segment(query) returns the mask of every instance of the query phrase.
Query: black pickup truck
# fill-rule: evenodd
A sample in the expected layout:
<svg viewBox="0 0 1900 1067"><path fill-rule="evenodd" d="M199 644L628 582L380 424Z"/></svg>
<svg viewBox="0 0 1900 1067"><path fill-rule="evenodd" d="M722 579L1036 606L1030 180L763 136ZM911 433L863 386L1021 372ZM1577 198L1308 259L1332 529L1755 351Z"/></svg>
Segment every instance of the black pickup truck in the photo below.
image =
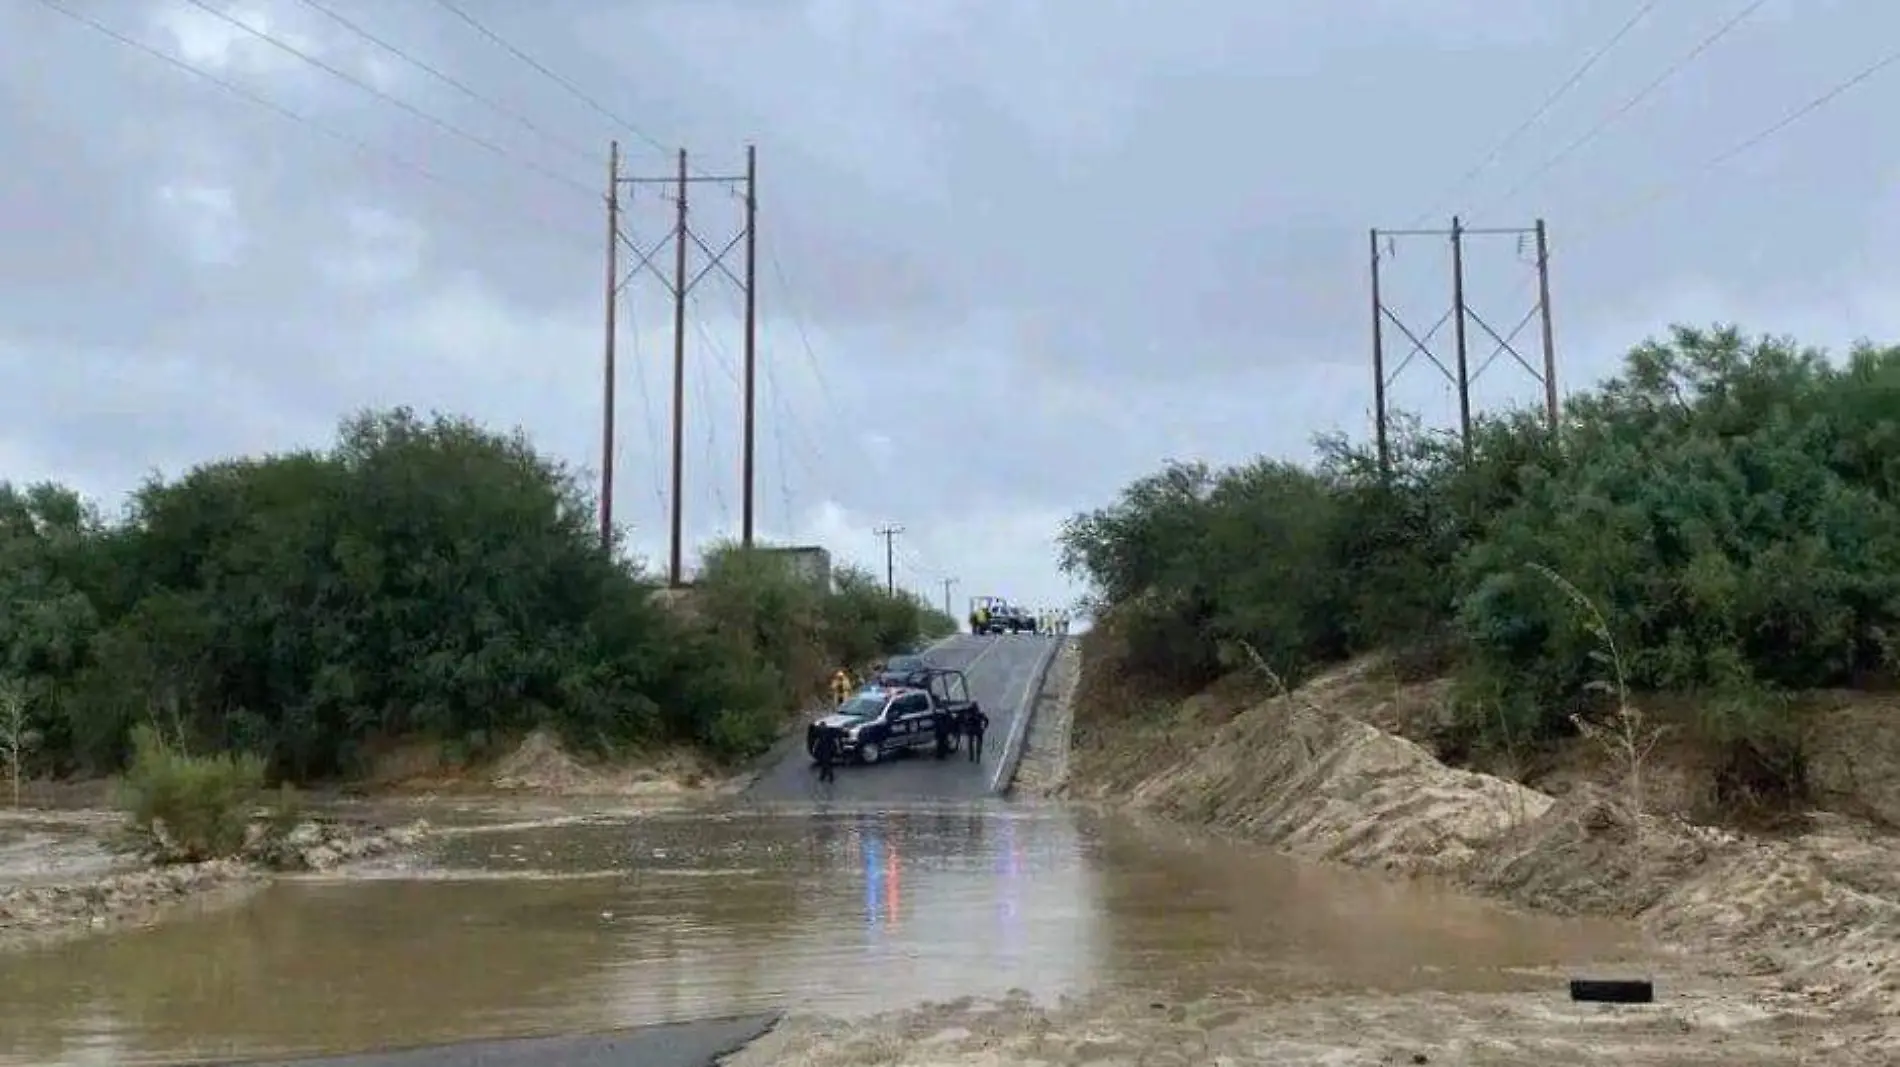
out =
<svg viewBox="0 0 1900 1067"><path fill-rule="evenodd" d="M868 686L849 698L831 714L817 719L807 728L806 749L815 756L819 728L832 726L842 731L842 758L870 765L888 757L919 748L935 750L940 757L958 748L957 721L979 706L970 696L964 672L955 669L928 667L914 676L925 684L914 687ZM946 741L939 749L939 736Z"/></svg>

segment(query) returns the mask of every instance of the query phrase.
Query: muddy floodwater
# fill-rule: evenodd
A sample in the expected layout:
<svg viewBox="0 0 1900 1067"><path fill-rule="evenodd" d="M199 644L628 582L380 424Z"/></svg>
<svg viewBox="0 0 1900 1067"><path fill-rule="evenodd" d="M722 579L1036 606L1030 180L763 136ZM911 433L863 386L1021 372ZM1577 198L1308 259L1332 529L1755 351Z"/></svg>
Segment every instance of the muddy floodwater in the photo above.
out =
<svg viewBox="0 0 1900 1067"><path fill-rule="evenodd" d="M36 952L0 957L0 1064L168 1063L339 1052L452 1039L615 1027L717 1014L796 1008L848 1015L1019 988L1043 998L1119 985L1162 1000L1231 987L1295 996L1321 990L1500 990L1560 988L1564 966L1629 957L1621 927L1512 915L1485 903L1111 820L1095 821L1063 810L984 805L934 810L584 816L487 824L464 813L419 856L331 875L285 879L242 902Z"/></svg>

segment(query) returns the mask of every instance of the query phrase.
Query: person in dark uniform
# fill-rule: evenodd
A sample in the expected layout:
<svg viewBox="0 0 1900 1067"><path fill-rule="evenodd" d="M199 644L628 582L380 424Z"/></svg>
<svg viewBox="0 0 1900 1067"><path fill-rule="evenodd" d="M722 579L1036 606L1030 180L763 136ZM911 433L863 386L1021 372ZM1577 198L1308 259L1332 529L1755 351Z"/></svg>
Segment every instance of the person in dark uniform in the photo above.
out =
<svg viewBox="0 0 1900 1067"><path fill-rule="evenodd" d="M972 707L965 714L961 732L968 741L969 761L980 763L984 734L989 725L988 716L979 708Z"/></svg>
<svg viewBox="0 0 1900 1067"><path fill-rule="evenodd" d="M952 750L953 731L956 725L951 715L940 713L933 716L933 727L935 735L935 754L939 760L946 758Z"/></svg>
<svg viewBox="0 0 1900 1067"><path fill-rule="evenodd" d="M813 752L818 768L819 782L835 782L834 765L840 753L840 730L837 726L823 725L818 728Z"/></svg>

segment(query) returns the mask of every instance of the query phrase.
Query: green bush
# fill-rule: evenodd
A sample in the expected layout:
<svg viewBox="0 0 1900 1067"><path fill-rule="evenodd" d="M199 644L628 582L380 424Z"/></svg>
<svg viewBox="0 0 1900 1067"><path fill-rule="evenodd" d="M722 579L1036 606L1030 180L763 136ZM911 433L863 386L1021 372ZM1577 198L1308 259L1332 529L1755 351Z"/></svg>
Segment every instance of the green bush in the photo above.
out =
<svg viewBox="0 0 1900 1067"><path fill-rule="evenodd" d="M1183 463L1131 484L1113 505L1071 519L1061 537L1064 567L1091 582L1099 611L1115 617L1132 656L1156 677L1191 686L1217 670L1222 641L1243 640L1287 676L1352 654L1382 648L1411 663L1452 666L1476 715L1464 725L1481 743L1497 733L1548 739L1572 730L1572 714L1602 711L1587 690L1595 641L1564 596L1528 567L1559 573L1603 608L1626 655L1632 688L1692 693L1701 709L1695 730L1731 752L1736 777L1798 785L1798 755L1787 692L1893 672L1900 621L1900 349L1858 348L1838 365L1787 340L1680 327L1630 353L1621 376L1571 400L1555 437L1534 413L1479 419L1469 459L1456 441L1398 422L1389 471L1367 447L1336 438L1321 440L1319 461L1308 469L1266 459L1219 472Z"/></svg>
<svg viewBox="0 0 1900 1067"><path fill-rule="evenodd" d="M197 862L243 854L254 818L265 795L265 761L254 754L189 755L167 741L152 726L140 725L132 733L133 756L120 783L120 801L132 833L162 862Z"/></svg>
<svg viewBox="0 0 1900 1067"><path fill-rule="evenodd" d="M836 661L860 662L902 647L941 620L910 595L889 595L847 572L835 594L799 582L769 554L714 548L684 610L660 602L657 584L632 561L599 548L593 502L570 470L537 454L521 436L492 433L466 420L397 410L348 419L330 449L210 463L139 489L123 522L105 523L73 493L51 485L19 489L0 481L0 673L24 683L34 772L113 772L134 759L133 730L158 708L176 743L194 752L255 753L275 777L297 782L358 772L374 742L388 738L495 739L551 727L574 745L601 752L660 743L697 743L734 756L756 751Z"/></svg>

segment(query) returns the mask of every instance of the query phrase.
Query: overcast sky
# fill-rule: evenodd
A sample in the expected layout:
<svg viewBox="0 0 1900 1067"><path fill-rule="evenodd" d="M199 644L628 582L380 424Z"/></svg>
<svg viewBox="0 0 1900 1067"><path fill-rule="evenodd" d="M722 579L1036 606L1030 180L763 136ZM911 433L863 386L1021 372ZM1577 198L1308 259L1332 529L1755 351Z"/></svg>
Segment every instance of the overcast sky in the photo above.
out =
<svg viewBox="0 0 1900 1067"><path fill-rule="evenodd" d="M760 524L766 536L816 543L882 571L878 524L900 523L898 580L929 595L991 593L1048 605L1075 595L1053 566L1058 524L1169 458L1304 457L1314 433L1370 426L1368 227L1445 226L1454 210L1481 227L1549 222L1560 385L1580 388L1608 374L1622 350L1673 321L1729 320L1831 346L1900 334L1894 261L1873 251L1900 243L1900 68L1883 70L1745 153L1708 164L1882 58L1900 36L1900 7L1889 0L1333 0L1086 0L456 0L503 47L437 0L318 0L240 0L205 4L307 55L303 59L181 0L57 0L100 24L303 118L297 122L30 0L5 0L0 28L0 478L64 480L114 508L147 470L175 473L206 459L323 443L347 411L405 403L525 428L544 450L598 471L606 147L619 137L633 175L666 175L681 144L704 173L736 173L752 140L760 162ZM691 544L738 531L740 298L715 272L694 288L688 335L685 520ZM622 305L618 512L642 554L665 563L669 299L651 278L634 281ZM1467 254L1471 307L1501 333L1532 309L1532 247L1509 237L1472 238ZM1422 333L1450 303L1446 241L1403 237L1391 245L1385 289L1396 314ZM1449 426L1456 410L1446 379L1416 359L1395 379L1393 402ZM693 225L715 249L737 232L742 202L718 185L694 187ZM1534 399L1541 387L1505 356L1477 380L1481 408ZM661 239L671 206L643 187L626 212L635 243ZM1643 7L1652 7L1529 127L1540 106ZM1684 57L1745 8L1749 16L1684 66ZM1472 328L1474 366L1493 351Z"/></svg>

